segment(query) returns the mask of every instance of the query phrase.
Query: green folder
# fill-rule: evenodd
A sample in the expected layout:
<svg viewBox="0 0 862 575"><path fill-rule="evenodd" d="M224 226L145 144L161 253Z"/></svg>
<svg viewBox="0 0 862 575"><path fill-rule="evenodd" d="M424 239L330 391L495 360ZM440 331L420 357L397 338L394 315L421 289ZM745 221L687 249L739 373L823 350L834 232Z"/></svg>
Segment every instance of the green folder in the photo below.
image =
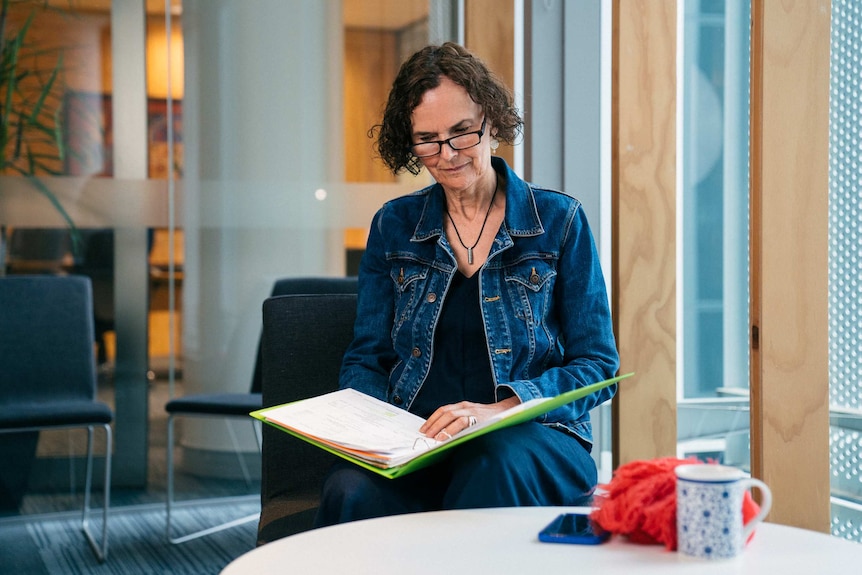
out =
<svg viewBox="0 0 862 575"><path fill-rule="evenodd" d="M448 450L470 440L496 430L530 421L548 412L589 395L601 389L633 375L633 373L628 373L564 393L514 413L472 433L456 437L424 452L406 463L388 468L380 468L350 454L342 452L337 449L266 419L266 413L277 406L254 411L249 414L259 420L346 460L385 477L392 479L402 476L435 463L447 454Z"/></svg>

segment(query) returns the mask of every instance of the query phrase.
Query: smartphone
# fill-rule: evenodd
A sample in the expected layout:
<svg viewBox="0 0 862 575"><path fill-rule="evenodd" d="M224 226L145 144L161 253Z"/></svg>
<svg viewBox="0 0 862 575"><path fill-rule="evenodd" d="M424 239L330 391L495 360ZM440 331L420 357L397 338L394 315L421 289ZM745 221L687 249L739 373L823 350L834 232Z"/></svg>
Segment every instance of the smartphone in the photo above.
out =
<svg viewBox="0 0 862 575"><path fill-rule="evenodd" d="M610 532L605 531L593 523L588 514L572 513L565 513L560 515L540 531L538 538L543 542L581 544L599 544L607 541L610 536Z"/></svg>

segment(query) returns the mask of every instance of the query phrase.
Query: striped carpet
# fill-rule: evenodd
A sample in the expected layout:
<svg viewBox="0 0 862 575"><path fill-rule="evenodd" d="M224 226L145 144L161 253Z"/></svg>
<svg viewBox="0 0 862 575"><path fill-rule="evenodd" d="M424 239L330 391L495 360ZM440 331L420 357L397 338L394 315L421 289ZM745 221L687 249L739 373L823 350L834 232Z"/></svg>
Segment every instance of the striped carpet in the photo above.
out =
<svg viewBox="0 0 862 575"><path fill-rule="evenodd" d="M123 508L111 513L109 520L109 537L108 560L103 564L98 563L80 529L80 516L68 514L55 518L41 518L15 526L0 527L3 549L0 553L0 573L63 574L71 575L92 573L125 575L142 574L216 574L233 559L254 548L258 522L251 522L178 545L170 545L165 539L165 511L163 505L147 505L136 508ZM182 507L172 513L177 534L187 533L258 512L260 503L248 497L232 501ZM101 517L97 515L90 520L94 534L100 534Z"/></svg>

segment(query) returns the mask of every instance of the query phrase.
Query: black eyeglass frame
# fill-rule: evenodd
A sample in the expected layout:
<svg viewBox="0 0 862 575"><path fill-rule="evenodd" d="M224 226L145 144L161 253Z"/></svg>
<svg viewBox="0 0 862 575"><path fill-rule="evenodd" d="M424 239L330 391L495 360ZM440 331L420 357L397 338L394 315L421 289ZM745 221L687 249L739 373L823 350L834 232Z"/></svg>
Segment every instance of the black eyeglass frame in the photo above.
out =
<svg viewBox="0 0 862 575"><path fill-rule="evenodd" d="M458 151L468 149L477 146L481 143L486 125L486 117L483 117L482 123L479 130L456 135L445 140L421 142L411 145L409 149L412 154L418 158L424 158L436 156L441 153L443 144L447 144L451 149ZM478 135L479 139L475 144L463 147L456 147L452 145L452 141L467 136ZM437 152L430 154L418 155L415 151L415 146L424 146L430 144L437 144Z"/></svg>

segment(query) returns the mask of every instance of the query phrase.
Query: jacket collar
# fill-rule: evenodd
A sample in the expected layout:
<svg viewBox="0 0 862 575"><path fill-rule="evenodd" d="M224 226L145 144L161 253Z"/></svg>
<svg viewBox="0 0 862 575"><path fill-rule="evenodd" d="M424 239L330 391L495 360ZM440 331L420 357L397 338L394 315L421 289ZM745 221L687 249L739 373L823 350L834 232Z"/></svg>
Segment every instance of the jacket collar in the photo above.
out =
<svg viewBox="0 0 862 575"><path fill-rule="evenodd" d="M501 157L491 157L492 168L504 178L506 193L506 212L504 225L510 236L532 236L545 233L537 210L533 190L530 185L518 177ZM438 182L422 190L418 194L424 194L426 198L421 216L410 241L424 241L430 237L442 235L443 217L445 205L444 191Z"/></svg>

